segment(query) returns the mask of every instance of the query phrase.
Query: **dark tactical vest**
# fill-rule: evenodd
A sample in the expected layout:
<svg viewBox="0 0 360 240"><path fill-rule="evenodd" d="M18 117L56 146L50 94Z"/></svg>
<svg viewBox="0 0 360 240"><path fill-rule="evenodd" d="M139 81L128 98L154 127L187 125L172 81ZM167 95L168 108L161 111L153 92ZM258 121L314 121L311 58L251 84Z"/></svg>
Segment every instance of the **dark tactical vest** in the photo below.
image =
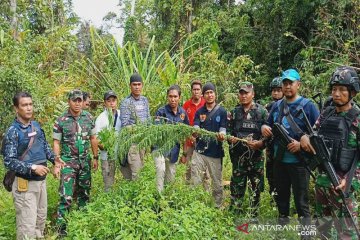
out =
<svg viewBox="0 0 360 240"><path fill-rule="evenodd" d="M241 105L235 108L233 119L234 123L234 132L236 136L240 138L244 138L251 134L253 140L259 140L261 137L261 127L264 122L261 118L262 114L260 110L262 108L259 104L255 103L257 109L250 109L249 113L252 118L248 120L244 118L244 111ZM248 147L239 142L235 147L229 151L233 154L240 154L248 149ZM253 156L255 158L261 156L261 151L256 151Z"/></svg>
<svg viewBox="0 0 360 240"><path fill-rule="evenodd" d="M34 137L34 141L30 149L25 156L23 160L24 162L32 164L43 164L47 162L47 158L45 149L44 148L44 139L42 139L42 131L39 124L37 122L33 121L31 123L32 125L33 123L36 134ZM13 125L17 130L19 138L18 139L18 158L20 158L23 153L27 148L30 140L27 129L22 128L20 124L18 122L14 122Z"/></svg>
<svg viewBox="0 0 360 240"><path fill-rule="evenodd" d="M331 161L335 169L346 173L350 170L355 156L356 155L357 147L352 147L348 146L349 135L352 127L352 123L360 113L360 111L354 108L350 109L345 116L341 116L335 115L335 107L330 106L325 109L323 115L320 119L320 128L318 133L323 136L326 144L330 152Z"/></svg>

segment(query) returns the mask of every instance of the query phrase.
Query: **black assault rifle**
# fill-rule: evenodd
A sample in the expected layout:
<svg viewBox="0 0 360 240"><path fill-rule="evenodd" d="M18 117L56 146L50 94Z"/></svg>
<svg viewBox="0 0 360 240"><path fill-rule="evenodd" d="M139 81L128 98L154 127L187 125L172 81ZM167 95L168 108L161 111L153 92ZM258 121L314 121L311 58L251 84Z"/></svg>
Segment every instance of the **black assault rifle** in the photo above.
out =
<svg viewBox="0 0 360 240"><path fill-rule="evenodd" d="M294 155L306 164L306 168L310 173L311 177L315 179L314 175L310 169L314 170L317 166L321 166L329 178L334 188L340 185L340 182L335 170L331 162L330 154L329 150L326 145L323 137L313 130L307 117L303 109L300 109L299 113L303 115L308 132L310 135L310 144L314 147L316 154L309 160L307 157L306 160L301 152L299 152ZM344 206L347 213L350 217L351 223L353 226L359 239L360 239L360 233L355 221L350 211L349 207L346 203L349 195L341 190L336 190L340 195ZM275 135L278 135L283 142L287 144L293 140L288 136L288 133L284 127L278 123L275 123L273 131ZM321 189L320 191L325 195L325 194Z"/></svg>
<svg viewBox="0 0 360 240"><path fill-rule="evenodd" d="M273 135L279 138L280 142L287 148L287 145L291 143L293 139L290 137L288 132L282 125L278 123L274 123L273 131ZM303 152L297 152L293 154L302 162L304 162L308 163L309 161L306 153L302 151ZM308 169L310 173L311 176L315 178L310 169ZM308 166L307 164L306 166Z"/></svg>

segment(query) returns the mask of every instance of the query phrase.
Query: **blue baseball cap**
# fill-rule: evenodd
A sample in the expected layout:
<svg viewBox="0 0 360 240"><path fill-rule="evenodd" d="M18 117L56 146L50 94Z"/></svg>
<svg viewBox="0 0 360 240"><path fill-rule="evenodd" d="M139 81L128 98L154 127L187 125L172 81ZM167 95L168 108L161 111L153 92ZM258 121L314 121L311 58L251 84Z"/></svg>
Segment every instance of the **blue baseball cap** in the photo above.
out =
<svg viewBox="0 0 360 240"><path fill-rule="evenodd" d="M287 80L296 81L300 81L300 76L298 72L294 69L289 69L285 71L282 74L281 80L283 81L287 79Z"/></svg>

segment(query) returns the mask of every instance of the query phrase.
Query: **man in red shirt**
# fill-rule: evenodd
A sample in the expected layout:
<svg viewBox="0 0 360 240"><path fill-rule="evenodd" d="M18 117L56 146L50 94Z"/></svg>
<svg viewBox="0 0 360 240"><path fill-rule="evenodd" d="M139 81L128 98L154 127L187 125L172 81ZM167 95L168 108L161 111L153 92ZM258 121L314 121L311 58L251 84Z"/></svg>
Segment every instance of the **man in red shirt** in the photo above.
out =
<svg viewBox="0 0 360 240"><path fill-rule="evenodd" d="M183 108L187 113L188 118L189 120L190 126L194 126L194 120L195 114L197 110L204 106L205 102L205 101L202 96L202 85L201 81L197 80L193 80L191 84L191 91L192 95L191 99L190 99L184 103ZM189 140L186 143L186 148L185 146L186 151L184 152L182 157L181 160L182 163L186 163L188 167L187 169L186 176L186 180L190 182L191 176L191 168L190 170L191 164L190 165L189 162L193 154L194 148L194 143ZM205 182L210 179L208 171L206 171L204 181L205 179ZM205 188L206 187L207 183L204 183Z"/></svg>
<svg viewBox="0 0 360 240"><path fill-rule="evenodd" d="M189 119L190 125L193 126L194 124L194 119L196 111L200 108L205 104L205 101L202 96L202 83L198 80L194 80L191 84L191 89L192 95L191 99L190 99L184 103L183 107L186 111ZM188 156L187 159L190 159L191 157L192 156Z"/></svg>

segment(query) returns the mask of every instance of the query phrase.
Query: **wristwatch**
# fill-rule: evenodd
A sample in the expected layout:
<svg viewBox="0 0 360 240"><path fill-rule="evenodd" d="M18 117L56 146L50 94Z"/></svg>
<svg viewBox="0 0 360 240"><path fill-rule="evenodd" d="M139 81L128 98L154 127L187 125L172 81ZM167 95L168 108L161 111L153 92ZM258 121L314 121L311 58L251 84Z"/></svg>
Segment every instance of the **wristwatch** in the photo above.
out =
<svg viewBox="0 0 360 240"><path fill-rule="evenodd" d="M98 158L98 155L92 157L96 160L98 160L99 156Z"/></svg>
<svg viewBox="0 0 360 240"><path fill-rule="evenodd" d="M37 165L33 164L31 166L31 171L34 172L36 171L37 167Z"/></svg>

